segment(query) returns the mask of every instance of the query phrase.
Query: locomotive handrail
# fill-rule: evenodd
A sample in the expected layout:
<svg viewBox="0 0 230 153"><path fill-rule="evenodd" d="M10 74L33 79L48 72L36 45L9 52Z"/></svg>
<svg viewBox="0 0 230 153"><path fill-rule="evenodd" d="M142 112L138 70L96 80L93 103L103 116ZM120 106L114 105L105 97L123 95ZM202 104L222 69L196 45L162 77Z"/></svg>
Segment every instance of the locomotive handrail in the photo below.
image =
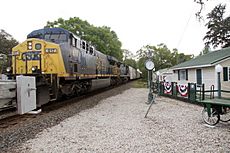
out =
<svg viewBox="0 0 230 153"><path fill-rule="evenodd" d="M14 66L15 68L14 67L15 74L16 76L16 65L17 67L16 62L16 56L14 56L15 58L14 57L15 62L14 60Z"/></svg>
<svg viewBox="0 0 230 153"><path fill-rule="evenodd" d="M28 65L27 60L27 54L25 54L25 63L26 75L27 73L28 66L27 63Z"/></svg>
<svg viewBox="0 0 230 153"><path fill-rule="evenodd" d="M40 73L42 73L42 65L41 60L42 54L40 52L39 57L40 55L39 60Z"/></svg>

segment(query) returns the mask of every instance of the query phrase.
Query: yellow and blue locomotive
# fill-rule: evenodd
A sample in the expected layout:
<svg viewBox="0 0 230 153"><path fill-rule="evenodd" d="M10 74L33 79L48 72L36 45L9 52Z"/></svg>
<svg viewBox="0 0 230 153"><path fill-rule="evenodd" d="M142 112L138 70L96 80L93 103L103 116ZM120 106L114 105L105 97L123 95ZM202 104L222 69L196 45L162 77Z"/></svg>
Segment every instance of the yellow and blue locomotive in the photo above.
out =
<svg viewBox="0 0 230 153"><path fill-rule="evenodd" d="M116 58L104 54L97 50L91 45L65 29L59 28L43 28L45 29L36 30L32 32L27 36L27 40L14 47L12 51L12 67L7 69L15 76L18 75L23 75L36 76L37 96L37 105L40 106L52 100L55 100L64 95L69 96L76 95L87 91L105 87L128 79L128 66L120 63ZM121 69L125 69L127 71L122 71L121 75Z"/></svg>

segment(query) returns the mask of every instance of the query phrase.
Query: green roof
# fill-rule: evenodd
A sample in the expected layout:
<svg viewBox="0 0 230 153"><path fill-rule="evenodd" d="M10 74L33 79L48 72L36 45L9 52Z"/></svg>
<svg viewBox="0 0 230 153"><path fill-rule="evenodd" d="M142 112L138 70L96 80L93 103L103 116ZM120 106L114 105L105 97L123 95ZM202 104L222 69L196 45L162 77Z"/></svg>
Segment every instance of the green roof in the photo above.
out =
<svg viewBox="0 0 230 153"><path fill-rule="evenodd" d="M158 70L159 73L170 73L172 71L171 68L166 68Z"/></svg>
<svg viewBox="0 0 230 153"><path fill-rule="evenodd" d="M230 57L230 47L210 52L201 56L199 56L195 58L185 62L179 64L172 67L171 69L180 69L194 67L205 67L214 65L218 62L228 58Z"/></svg>

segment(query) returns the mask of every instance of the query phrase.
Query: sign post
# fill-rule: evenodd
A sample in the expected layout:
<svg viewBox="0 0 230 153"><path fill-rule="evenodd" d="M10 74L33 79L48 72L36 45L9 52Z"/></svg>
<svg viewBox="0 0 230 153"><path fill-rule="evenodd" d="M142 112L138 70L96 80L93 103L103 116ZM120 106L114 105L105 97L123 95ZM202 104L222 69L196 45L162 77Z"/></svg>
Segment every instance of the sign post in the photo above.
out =
<svg viewBox="0 0 230 153"><path fill-rule="evenodd" d="M145 115L145 119L146 118L149 111L153 103L155 103L155 97L153 96L152 85L153 85L152 82L152 75L154 68L154 64L152 60L150 59L152 55L150 50L148 50L148 58L145 63L145 67L148 71L148 88L149 86L148 101L145 103L149 104L150 104L150 105Z"/></svg>
<svg viewBox="0 0 230 153"><path fill-rule="evenodd" d="M147 104L150 104L153 99L152 88L152 74L154 67L154 63L149 59L145 62L145 66L148 71L148 87L149 89L148 100Z"/></svg>

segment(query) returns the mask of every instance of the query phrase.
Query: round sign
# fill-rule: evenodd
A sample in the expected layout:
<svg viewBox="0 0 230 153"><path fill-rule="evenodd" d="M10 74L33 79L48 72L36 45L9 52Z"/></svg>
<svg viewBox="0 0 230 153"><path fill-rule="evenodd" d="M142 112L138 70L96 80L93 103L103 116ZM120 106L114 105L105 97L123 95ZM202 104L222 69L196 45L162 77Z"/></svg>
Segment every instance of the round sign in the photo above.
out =
<svg viewBox="0 0 230 153"><path fill-rule="evenodd" d="M154 63L150 60L149 60L145 62L145 66L147 70L153 70L154 68Z"/></svg>

